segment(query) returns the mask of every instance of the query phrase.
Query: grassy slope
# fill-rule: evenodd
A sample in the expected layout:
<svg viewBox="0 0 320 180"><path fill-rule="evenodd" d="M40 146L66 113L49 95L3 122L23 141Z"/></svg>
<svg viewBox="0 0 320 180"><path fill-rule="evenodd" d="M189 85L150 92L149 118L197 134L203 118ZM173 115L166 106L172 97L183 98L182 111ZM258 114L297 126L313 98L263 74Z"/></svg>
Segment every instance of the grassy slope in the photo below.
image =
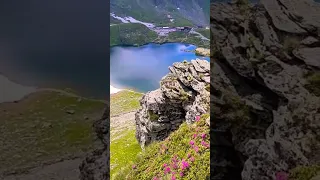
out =
<svg viewBox="0 0 320 180"><path fill-rule="evenodd" d="M139 101L141 98L143 94L136 92L124 90L112 95L111 94L110 107L110 111L111 117L114 116L122 114L128 112L134 111L140 108L140 104Z"/></svg>
<svg viewBox="0 0 320 180"><path fill-rule="evenodd" d="M131 127L124 127L128 125L119 123L116 129L111 129L111 137L110 152L111 156L110 161L110 170L111 168L110 176L112 177L114 173L118 171L132 161L141 150L140 146L137 141L135 137L134 122L133 122ZM121 91L115 94L111 95L110 107L111 117L113 116L119 115L136 110L140 107L139 101L143 94L131 91L126 91ZM115 118L111 118L111 123L118 123L116 122L112 122Z"/></svg>
<svg viewBox="0 0 320 180"><path fill-rule="evenodd" d="M147 43L152 42L157 38L157 34L146 27L144 25L135 23L130 23L126 24L122 24L116 25L110 27L110 46L113 46L121 44L122 45L142 45Z"/></svg>
<svg viewBox="0 0 320 180"><path fill-rule="evenodd" d="M166 37L160 38L162 39L158 39L154 42L160 43L171 42L178 42L192 44L197 46L200 47L208 48L210 42L208 41L202 40L194 34L190 34L182 32L172 32Z"/></svg>
<svg viewBox="0 0 320 180"><path fill-rule="evenodd" d="M210 143L209 128L205 123L205 119L209 116L206 114L201 117L201 120L193 125L189 126L185 123L181 125L179 129L171 134L165 141L154 143L147 147L145 152L140 154L133 163L127 165L127 166L117 173L113 180L125 180L123 179L133 180L137 179L144 180L149 180L155 177L166 179L170 179L174 176L178 179L191 179L206 180L210 175L210 149L202 145L201 142L203 139L206 143ZM186 169L181 171L181 164L182 158L191 165ZM172 172L168 174L164 174L164 164L168 164L171 168ZM178 168L174 169L172 160L174 156L176 156ZM190 144L191 139L195 142L195 147L196 145L199 149L198 153ZM207 136L204 138L200 137L203 133ZM183 176L179 177L181 172L183 172ZM173 175L173 171L176 175Z"/></svg>
<svg viewBox="0 0 320 180"><path fill-rule="evenodd" d="M110 46L121 45L137 45L137 46L146 44L152 42L156 43L177 42L193 44L200 47L209 47L209 41L204 41L197 37L197 35L180 32L174 32L170 33L168 37L158 37L158 35L154 32L150 30L142 24L138 24L134 23L134 24L129 23L127 24L121 24L115 25L110 27Z"/></svg>
<svg viewBox="0 0 320 180"><path fill-rule="evenodd" d="M111 10L115 11L117 15L122 16L130 16L141 21L145 22L149 22L154 24L158 26L187 26L192 25L192 22L180 16L178 12L175 7L171 4L171 2L166 1L162 1L161 4L165 4L165 7L160 9L162 9L162 13L158 12L155 8L155 5L151 2L144 2L141 5L138 1L134 0L113 0L112 2ZM164 12L164 11L168 11L176 21L172 23L166 16Z"/></svg>
<svg viewBox="0 0 320 180"><path fill-rule="evenodd" d="M121 132L123 135L122 137L118 139L111 142L110 147L110 175L111 177L118 171L123 167L132 162L138 153L141 152L141 148L137 141L135 137L135 130L126 130Z"/></svg>
<svg viewBox="0 0 320 180"><path fill-rule="evenodd" d="M207 15L208 19L207 20L209 24L209 0L198 0L194 1L186 0L179 0L171 1L173 0L151 1L129 0L111 0L111 11L116 13L117 15L124 16L131 16L141 21L153 23L159 26L186 26L193 25L193 23L185 18L183 16L179 10L177 10L177 7L180 7L188 11L194 9L194 6L198 5L203 8L203 12ZM175 21L172 24L170 21L165 15L170 14Z"/></svg>
<svg viewBox="0 0 320 180"><path fill-rule="evenodd" d="M201 28L196 30L198 32L207 38L210 39L210 29Z"/></svg>
<svg viewBox="0 0 320 180"><path fill-rule="evenodd" d="M57 160L61 158L68 158L70 155L75 156L81 155L94 147L95 134L92 128L92 124L94 120L100 117L105 106L102 102L93 100L83 99L80 101L78 97L72 97L56 92L45 91L32 94L21 101L17 103L4 103L0 104L0 136L2 144L0 146L0 169L10 170L13 168L22 168L36 166L41 162L48 162ZM74 114L67 114L68 110L74 111Z"/></svg>

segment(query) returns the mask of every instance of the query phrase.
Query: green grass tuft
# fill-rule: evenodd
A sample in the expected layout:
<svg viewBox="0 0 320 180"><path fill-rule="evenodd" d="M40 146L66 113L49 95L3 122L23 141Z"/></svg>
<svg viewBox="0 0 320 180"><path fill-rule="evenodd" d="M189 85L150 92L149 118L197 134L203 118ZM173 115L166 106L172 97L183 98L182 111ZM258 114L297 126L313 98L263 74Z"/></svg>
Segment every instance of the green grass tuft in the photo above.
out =
<svg viewBox="0 0 320 180"><path fill-rule="evenodd" d="M159 119L159 115L154 113L153 111L149 110L148 111L149 119L152 121L157 121Z"/></svg>
<svg viewBox="0 0 320 180"><path fill-rule="evenodd" d="M292 180L309 180L313 177L320 174L320 166L318 165L315 165L311 166L303 166L297 167L290 171L290 174L289 179Z"/></svg>

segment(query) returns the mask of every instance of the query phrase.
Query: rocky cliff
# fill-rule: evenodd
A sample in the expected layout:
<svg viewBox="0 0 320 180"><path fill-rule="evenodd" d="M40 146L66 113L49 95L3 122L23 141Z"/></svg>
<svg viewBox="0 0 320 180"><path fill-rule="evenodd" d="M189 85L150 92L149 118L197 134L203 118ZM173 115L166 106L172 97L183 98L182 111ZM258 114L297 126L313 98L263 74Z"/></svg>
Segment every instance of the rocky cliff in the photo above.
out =
<svg viewBox="0 0 320 180"><path fill-rule="evenodd" d="M142 148L154 141L159 140L164 140L172 131L177 130L180 125L184 122L192 123L196 120L196 116L201 116L209 111L210 94L209 90L210 76L210 66L209 61L197 59L190 62L178 62L169 67L170 72L161 80L159 89L146 93L140 101L141 109L135 114L136 126L136 136ZM92 152L85 158L79 167L81 172L80 179L83 180L104 180L109 179L109 132L108 128L109 124L109 112L107 107L105 112L101 119L97 120L94 124L98 139L99 138L104 146ZM209 124L209 118L206 119L207 123Z"/></svg>
<svg viewBox="0 0 320 180"><path fill-rule="evenodd" d="M185 121L190 124L195 121L195 117L207 113L209 110L210 94L209 90L210 76L210 66L209 61L197 59L190 62L177 62L169 67L170 72L161 80L159 89L146 93L142 98L140 102L141 108L136 114L136 137L142 148L154 141L163 140L169 135L169 133L177 129L181 123Z"/></svg>
<svg viewBox="0 0 320 180"><path fill-rule="evenodd" d="M237 179L250 180L264 180L275 179L281 173L286 175L294 168L301 166L309 166L319 164L320 160L319 142L320 110L319 88L320 77L319 72L320 64L320 5L310 0L262 0L255 5L251 5L242 0L229 3L211 3L211 42L212 56L211 67L212 77L211 81L212 129L212 137L216 137L215 143L210 146L218 151L212 155L211 162L214 170L210 174L217 179L228 179L228 173L238 173Z"/></svg>
<svg viewBox="0 0 320 180"><path fill-rule="evenodd" d="M110 137L109 126L110 118L109 107L107 107L101 119L98 119L93 125L94 128L96 132L98 139L100 139L102 143L102 147L98 149L95 150L89 154L87 156L80 165L79 167L80 171L80 179L83 180L109 180L109 172L110 174L109 167L109 159L110 161L109 154L110 156L109 149L109 145Z"/></svg>

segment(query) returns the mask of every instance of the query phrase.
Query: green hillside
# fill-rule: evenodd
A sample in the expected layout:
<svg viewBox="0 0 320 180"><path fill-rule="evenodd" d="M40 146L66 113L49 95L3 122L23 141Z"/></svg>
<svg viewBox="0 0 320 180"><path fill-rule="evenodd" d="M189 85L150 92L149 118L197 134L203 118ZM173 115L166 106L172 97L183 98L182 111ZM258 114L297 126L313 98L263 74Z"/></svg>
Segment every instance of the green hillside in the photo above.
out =
<svg viewBox="0 0 320 180"><path fill-rule="evenodd" d="M210 156L209 141L210 143L209 127L204 120L210 118L208 114L204 114L198 122L190 126L185 123L182 124L178 130L174 132L165 140L161 142L156 142L148 146L144 152L140 153L134 161L123 168L114 176L113 180L134 180L138 179L141 180L162 179L191 180L189 179L205 180L209 178L210 174Z"/></svg>
<svg viewBox="0 0 320 180"><path fill-rule="evenodd" d="M202 25L204 26L209 25L210 21L209 17L210 13L209 9L210 7L210 0L196 0L192 1L188 0L156 0L152 1L130 0L110 0L110 6L111 12L113 12L120 16L129 16L133 17L142 21L153 23L157 25L161 25L170 24L170 21L167 17L168 13L174 19L175 19L177 24L187 24Z"/></svg>

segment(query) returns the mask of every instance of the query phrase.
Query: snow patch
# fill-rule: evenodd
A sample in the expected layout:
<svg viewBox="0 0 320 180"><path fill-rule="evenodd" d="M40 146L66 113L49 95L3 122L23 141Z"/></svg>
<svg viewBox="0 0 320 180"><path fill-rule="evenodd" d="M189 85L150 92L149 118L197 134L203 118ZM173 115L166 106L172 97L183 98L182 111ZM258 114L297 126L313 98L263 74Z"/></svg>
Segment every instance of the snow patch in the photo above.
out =
<svg viewBox="0 0 320 180"><path fill-rule="evenodd" d="M129 16L127 17L121 17L117 16L113 13L110 13L110 15L114 18L119 20L123 23L139 23L144 25L149 28L154 28L155 26L154 24L150 23L143 22L135 19L135 18Z"/></svg>
<svg viewBox="0 0 320 180"><path fill-rule="evenodd" d="M37 91L35 90L38 88L32 87L28 87L15 83L11 81L6 77L2 75L0 75L0 103L7 102L11 102L20 100L27 95Z"/></svg>
<svg viewBox="0 0 320 180"><path fill-rule="evenodd" d="M110 94L114 94L119 92L123 90L121 89L116 88L111 85L110 86Z"/></svg>

